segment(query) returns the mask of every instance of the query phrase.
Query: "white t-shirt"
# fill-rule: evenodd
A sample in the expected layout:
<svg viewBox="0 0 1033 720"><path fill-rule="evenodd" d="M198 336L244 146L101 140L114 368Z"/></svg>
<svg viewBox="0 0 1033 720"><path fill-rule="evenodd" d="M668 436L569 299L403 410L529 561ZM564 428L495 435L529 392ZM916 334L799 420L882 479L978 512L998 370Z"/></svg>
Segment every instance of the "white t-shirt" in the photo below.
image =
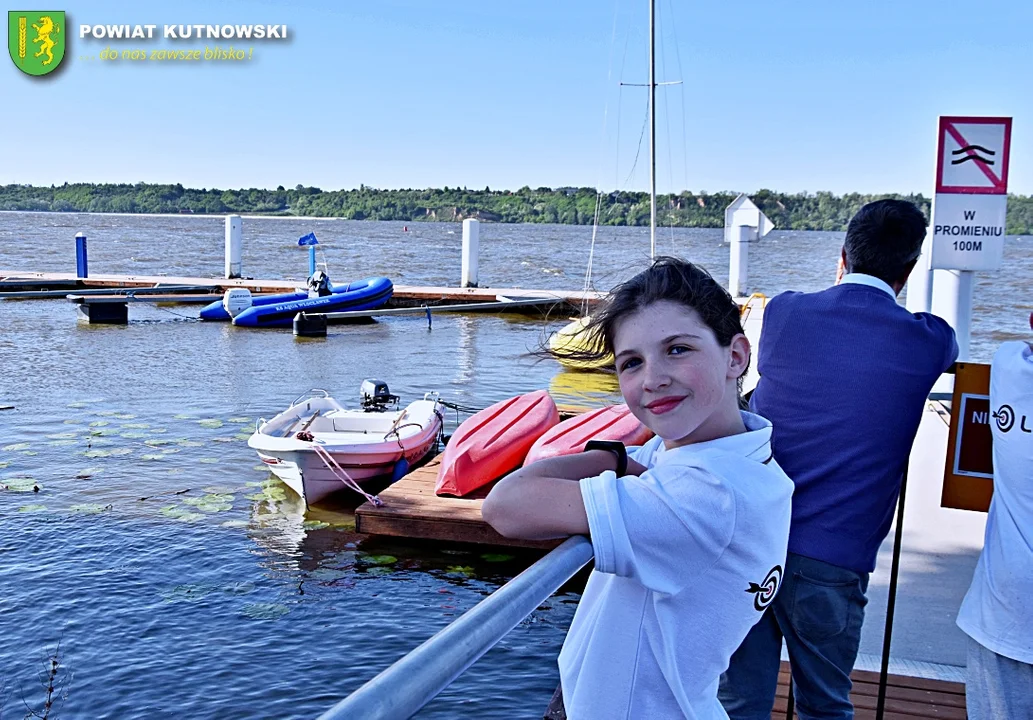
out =
<svg viewBox="0 0 1033 720"><path fill-rule="evenodd" d="M748 432L665 451L658 436L629 455L649 469L640 476L617 477L612 471L580 482L588 518L596 562L562 649L559 664L565 708L570 720L694 718L727 718L717 698L719 679L733 653L775 595L784 568L790 523L793 484L771 457L771 424L760 416L743 412Z"/></svg>
<svg viewBox="0 0 1033 720"><path fill-rule="evenodd" d="M1018 661L1033 664L1033 352L1025 342L1013 341L1002 344L992 361L990 385L991 430L993 437L994 490L987 520L983 550L978 561L971 585L963 601L957 620L958 627L989 650Z"/></svg>

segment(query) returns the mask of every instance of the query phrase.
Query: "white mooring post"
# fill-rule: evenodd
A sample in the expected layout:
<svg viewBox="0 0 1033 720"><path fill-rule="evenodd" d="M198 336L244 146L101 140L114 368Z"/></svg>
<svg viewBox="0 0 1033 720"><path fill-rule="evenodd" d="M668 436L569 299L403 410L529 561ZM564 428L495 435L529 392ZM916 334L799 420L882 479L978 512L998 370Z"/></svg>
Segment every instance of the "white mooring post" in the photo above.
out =
<svg viewBox="0 0 1033 720"><path fill-rule="evenodd" d="M730 245L729 282L728 290L733 297L742 297L748 293L748 243L760 239L770 232L774 226L771 220L744 194L740 194L725 210L724 241Z"/></svg>
<svg viewBox="0 0 1033 720"><path fill-rule="evenodd" d="M729 279L729 292L734 297L745 296L748 292L747 280L748 276L748 262L749 244L752 240L757 238L757 228L745 225L740 225L732 228L730 248Z"/></svg>
<svg viewBox="0 0 1033 720"><path fill-rule="evenodd" d="M225 279L241 278L242 268L242 218L238 215L228 215L225 220Z"/></svg>
<svg viewBox="0 0 1033 720"><path fill-rule="evenodd" d="M461 287L478 287L479 227L479 221L475 219L467 219L463 220L462 247Z"/></svg>

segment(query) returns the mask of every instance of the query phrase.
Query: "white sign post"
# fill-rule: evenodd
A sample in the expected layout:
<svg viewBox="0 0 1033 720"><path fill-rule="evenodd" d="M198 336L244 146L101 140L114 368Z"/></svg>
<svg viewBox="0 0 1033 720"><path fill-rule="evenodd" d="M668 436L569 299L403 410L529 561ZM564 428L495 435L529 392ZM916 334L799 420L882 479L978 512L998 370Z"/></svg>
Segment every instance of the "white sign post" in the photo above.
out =
<svg viewBox="0 0 1033 720"><path fill-rule="evenodd" d="M772 230L774 225L745 194L741 194L726 208L725 217L724 239L730 246L729 279L728 291L734 297L744 296L747 292L748 264L748 254L749 242L758 240Z"/></svg>
<svg viewBox="0 0 1033 720"><path fill-rule="evenodd" d="M1003 255L1012 118L952 117L940 116L938 127L936 190L932 211L932 220L923 249L923 258L913 274L908 291L908 308L914 311L933 311L949 322L955 330L959 346L959 360L969 359L970 331L974 270L999 270Z"/></svg>

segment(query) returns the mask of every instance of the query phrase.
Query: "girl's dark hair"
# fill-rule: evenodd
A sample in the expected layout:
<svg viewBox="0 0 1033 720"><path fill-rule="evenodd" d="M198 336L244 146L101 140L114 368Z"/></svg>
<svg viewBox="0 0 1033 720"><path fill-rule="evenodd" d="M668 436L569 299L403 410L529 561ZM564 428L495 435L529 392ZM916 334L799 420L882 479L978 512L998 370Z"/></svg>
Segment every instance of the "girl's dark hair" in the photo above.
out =
<svg viewBox="0 0 1033 720"><path fill-rule="evenodd" d="M649 268L611 290L602 307L593 313L584 330L587 342L577 349L554 348L549 351L552 356L575 361L595 363L614 354L614 335L617 324L627 316L657 301L670 301L693 309L714 333L719 344L727 348L735 335L744 333L739 307L728 292L702 267L674 257L658 257ZM738 381L741 392L742 377Z"/></svg>

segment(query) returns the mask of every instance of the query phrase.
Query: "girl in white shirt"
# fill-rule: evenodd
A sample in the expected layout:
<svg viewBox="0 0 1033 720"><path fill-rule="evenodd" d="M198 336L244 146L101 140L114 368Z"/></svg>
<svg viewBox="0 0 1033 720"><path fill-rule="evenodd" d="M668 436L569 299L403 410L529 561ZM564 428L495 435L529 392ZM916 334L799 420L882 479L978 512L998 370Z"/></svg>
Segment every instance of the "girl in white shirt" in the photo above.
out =
<svg viewBox="0 0 1033 720"><path fill-rule="evenodd" d="M536 539L589 534L595 553L595 565L558 660L567 718L727 718L717 698L718 681L737 647L778 591L786 555L793 484L770 457L770 422L740 409L741 378L749 364L750 350L734 300L704 269L674 258L659 258L650 268L614 289L586 329L596 350L577 354L577 359L598 359L612 353L622 393L633 414L657 436L623 458L618 447L540 461L507 476L491 491L482 508L483 518L504 536Z"/></svg>

